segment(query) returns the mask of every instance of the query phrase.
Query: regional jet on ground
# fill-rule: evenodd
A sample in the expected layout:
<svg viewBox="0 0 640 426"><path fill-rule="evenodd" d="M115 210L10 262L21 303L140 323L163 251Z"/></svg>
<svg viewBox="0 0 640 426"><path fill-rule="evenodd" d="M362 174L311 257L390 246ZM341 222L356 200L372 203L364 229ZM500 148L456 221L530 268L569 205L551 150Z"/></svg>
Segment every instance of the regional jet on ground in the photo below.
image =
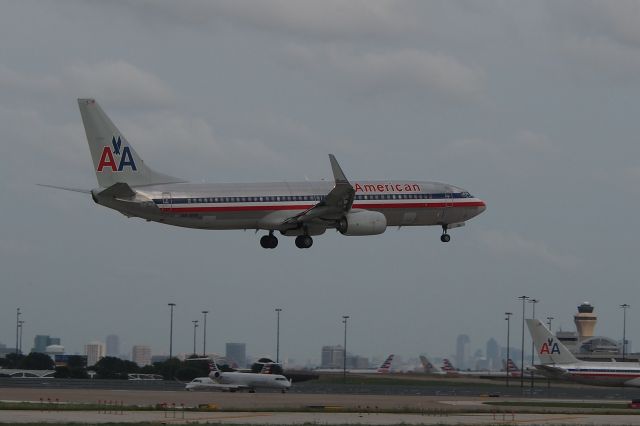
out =
<svg viewBox="0 0 640 426"><path fill-rule="evenodd" d="M284 376L279 374L270 374L271 365L265 364L261 373L229 372L223 372L219 370L214 360L210 360L210 373L208 377L199 377L190 382L186 385L186 389L190 391L197 390L219 390L232 392L246 390L253 393L257 389L273 389L280 390L283 394L291 387L291 381Z"/></svg>
<svg viewBox="0 0 640 426"><path fill-rule="evenodd" d="M544 375L556 378L571 380L594 385L640 387L640 364L636 362L600 362L580 361L550 332L542 322L536 319L527 319L526 321L539 357L541 364L536 366Z"/></svg>
<svg viewBox="0 0 640 426"><path fill-rule="evenodd" d="M375 235L383 233L388 226L442 226L441 242L450 241L449 229L463 226L466 221L482 213L486 208L485 203L465 190L448 184L422 181L349 181L333 155L329 155L335 182L228 183L224 184L195 184L154 171L146 165L125 137L93 99L78 99L79 106L99 186L92 190L47 186L91 194L96 203L118 211L124 215L181 227L221 230L226 229L251 229L268 231L259 241L263 248L275 248L278 243L275 231L287 236L295 236L296 247L309 248L313 243L312 236L320 235L332 228L347 236Z"/></svg>

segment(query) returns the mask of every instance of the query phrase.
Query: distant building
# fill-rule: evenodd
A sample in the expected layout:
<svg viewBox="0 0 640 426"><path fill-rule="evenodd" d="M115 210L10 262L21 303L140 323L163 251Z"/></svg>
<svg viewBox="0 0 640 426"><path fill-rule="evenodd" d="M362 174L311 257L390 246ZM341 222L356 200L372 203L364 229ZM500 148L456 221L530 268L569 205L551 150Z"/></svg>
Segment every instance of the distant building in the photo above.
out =
<svg viewBox="0 0 640 426"><path fill-rule="evenodd" d="M244 368L246 365L246 343L226 343L226 355L225 353L226 358L233 361L239 367Z"/></svg>
<svg viewBox="0 0 640 426"><path fill-rule="evenodd" d="M368 369L370 366L369 361L370 360L366 357L355 355L349 355L348 353L347 358L347 368L352 369Z"/></svg>
<svg viewBox="0 0 640 426"><path fill-rule="evenodd" d="M76 364L75 366L79 368L87 368L87 355L73 355L65 354L59 355L55 354L54 361L56 367L68 366L70 357L74 357Z"/></svg>
<svg viewBox="0 0 640 426"><path fill-rule="evenodd" d="M105 354L105 345L101 342L95 341L85 345L85 354L87 357L87 366L90 367L96 364L100 359L104 358Z"/></svg>
<svg viewBox="0 0 640 426"><path fill-rule="evenodd" d="M152 355L151 358L151 362L152 364L164 362L168 360L169 359L168 355Z"/></svg>
<svg viewBox="0 0 640 426"><path fill-rule="evenodd" d="M51 337L48 335L36 335L34 338L34 346L31 351L32 352L45 353L47 346L54 345L60 345L62 339L55 337Z"/></svg>
<svg viewBox="0 0 640 426"><path fill-rule="evenodd" d="M146 345L134 345L132 348L132 361L141 366L151 365L151 348Z"/></svg>
<svg viewBox="0 0 640 426"><path fill-rule="evenodd" d="M456 367L461 370L469 369L468 362L470 358L470 339L468 335L462 334L457 337L456 348Z"/></svg>
<svg viewBox="0 0 640 426"><path fill-rule="evenodd" d="M343 368L344 362L344 348L340 345L335 346L322 346L321 364L321 368Z"/></svg>
<svg viewBox="0 0 640 426"><path fill-rule="evenodd" d="M500 355L500 350L499 346L497 342L494 338L490 338L486 344L486 357L488 366L486 367L489 369L498 371L502 369L502 361Z"/></svg>
<svg viewBox="0 0 640 426"><path fill-rule="evenodd" d="M58 355L62 355L66 352L64 346L60 345L50 345L45 348L45 353L48 355L55 361L55 357Z"/></svg>
<svg viewBox="0 0 640 426"><path fill-rule="evenodd" d="M4 358L7 354L16 353L16 348L8 347L4 344L1 344L0 342L0 357Z"/></svg>
<svg viewBox="0 0 640 426"><path fill-rule="evenodd" d="M116 334L111 334L106 337L106 356L113 357L118 357L120 353L119 342L119 338Z"/></svg>

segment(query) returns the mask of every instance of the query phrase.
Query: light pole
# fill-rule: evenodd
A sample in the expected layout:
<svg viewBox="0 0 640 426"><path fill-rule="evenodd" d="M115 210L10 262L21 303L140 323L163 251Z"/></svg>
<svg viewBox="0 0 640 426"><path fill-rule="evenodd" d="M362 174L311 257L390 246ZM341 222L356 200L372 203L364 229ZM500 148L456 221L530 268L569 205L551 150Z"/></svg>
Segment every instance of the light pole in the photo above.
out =
<svg viewBox="0 0 640 426"><path fill-rule="evenodd" d="M19 306L17 309L16 320L16 354L19 354L19 330L20 324L19 326L20 320L20 316L21 314Z"/></svg>
<svg viewBox="0 0 640 426"><path fill-rule="evenodd" d="M277 314L277 325L276 346L276 363L279 364L279 355L280 335L280 314L282 310L282 308L276 308L275 311Z"/></svg>
<svg viewBox="0 0 640 426"><path fill-rule="evenodd" d="M509 343L510 337L510 318L512 314L511 312L505 312L505 319L507 322L507 351L506 372L506 386L508 387L509 386L510 370L509 372L510 366L510 352L509 354L510 348L509 350L510 341Z"/></svg>
<svg viewBox="0 0 640 426"><path fill-rule="evenodd" d="M210 312L206 310L203 310L202 313L204 316L203 338L203 357L206 357L206 340L207 318L207 314Z"/></svg>
<svg viewBox="0 0 640 426"><path fill-rule="evenodd" d="M23 329L23 325L25 322L24 320L20 320L19 323L19 351L22 355L22 343Z"/></svg>
<svg viewBox="0 0 640 426"><path fill-rule="evenodd" d="M173 315L174 307L177 305L174 303L167 303L170 308L170 340L169 355L169 359L173 358L172 357L172 346L173 326Z"/></svg>
<svg viewBox="0 0 640 426"><path fill-rule="evenodd" d="M196 355L197 355L196 348L196 332L198 325L199 320L193 320L192 322L194 327L193 338L193 354Z"/></svg>
<svg viewBox="0 0 640 426"><path fill-rule="evenodd" d="M621 304L620 306L623 310L623 346L622 361L625 361L626 355L626 344L627 346L626 337L626 311L630 306L629 304L625 303L626 304Z"/></svg>
<svg viewBox="0 0 640 426"><path fill-rule="evenodd" d="M555 317L548 316L550 317L546 317L547 321L548 328L551 332L551 323L554 318Z"/></svg>
<svg viewBox="0 0 640 426"><path fill-rule="evenodd" d="M522 301L522 324L521 347L521 368L523 372L524 370L524 331L525 309L525 302L530 298L527 296L520 296L516 298L523 300ZM521 374L521 388L525 387L524 386L524 374Z"/></svg>
<svg viewBox="0 0 640 426"><path fill-rule="evenodd" d="M534 386L534 376L533 372L534 360L534 343L532 338L531 347L531 376L530 374L531 380L531 388L535 387ZM537 299L533 299L533 298L528 301L532 304L532 318L535 319L535 308L536 304L540 301ZM524 365L522 368L523 372L524 370Z"/></svg>
<svg viewBox="0 0 640 426"><path fill-rule="evenodd" d="M343 315L342 318L343 318L344 328L344 343L343 364L343 382L346 383L346 369L347 347L347 321L351 317L347 315Z"/></svg>

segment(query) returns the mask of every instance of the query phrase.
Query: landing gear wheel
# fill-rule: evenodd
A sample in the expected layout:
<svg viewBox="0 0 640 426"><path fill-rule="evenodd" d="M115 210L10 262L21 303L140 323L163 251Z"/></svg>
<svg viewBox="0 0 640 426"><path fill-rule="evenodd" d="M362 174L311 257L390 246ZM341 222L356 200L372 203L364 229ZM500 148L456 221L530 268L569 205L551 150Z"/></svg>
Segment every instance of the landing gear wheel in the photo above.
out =
<svg viewBox="0 0 640 426"><path fill-rule="evenodd" d="M295 245L299 248L304 249L309 248L311 247L313 243L313 239L309 236L305 235L301 235L296 237L295 241Z"/></svg>
<svg viewBox="0 0 640 426"><path fill-rule="evenodd" d="M450 236L447 232L448 230L448 226L443 224L442 226L442 230L443 232L440 238L441 240L441 242L445 242L445 243L450 241Z"/></svg>
<svg viewBox="0 0 640 426"><path fill-rule="evenodd" d="M278 246L278 240L275 236L270 233L269 235L266 235L260 238L260 246L266 249L272 249Z"/></svg>

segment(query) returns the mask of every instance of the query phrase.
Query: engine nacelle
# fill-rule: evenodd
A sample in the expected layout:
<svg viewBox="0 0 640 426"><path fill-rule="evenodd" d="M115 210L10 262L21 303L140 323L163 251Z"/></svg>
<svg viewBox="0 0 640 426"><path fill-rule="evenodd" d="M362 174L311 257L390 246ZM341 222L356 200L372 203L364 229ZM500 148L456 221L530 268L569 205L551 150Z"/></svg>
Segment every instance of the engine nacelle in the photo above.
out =
<svg viewBox="0 0 640 426"><path fill-rule="evenodd" d="M373 211L363 210L359 211L354 211L350 212L340 220L337 226L338 231L344 235L351 236L355 236L376 235L381 234L386 231L387 222L386 218L382 213Z"/></svg>

